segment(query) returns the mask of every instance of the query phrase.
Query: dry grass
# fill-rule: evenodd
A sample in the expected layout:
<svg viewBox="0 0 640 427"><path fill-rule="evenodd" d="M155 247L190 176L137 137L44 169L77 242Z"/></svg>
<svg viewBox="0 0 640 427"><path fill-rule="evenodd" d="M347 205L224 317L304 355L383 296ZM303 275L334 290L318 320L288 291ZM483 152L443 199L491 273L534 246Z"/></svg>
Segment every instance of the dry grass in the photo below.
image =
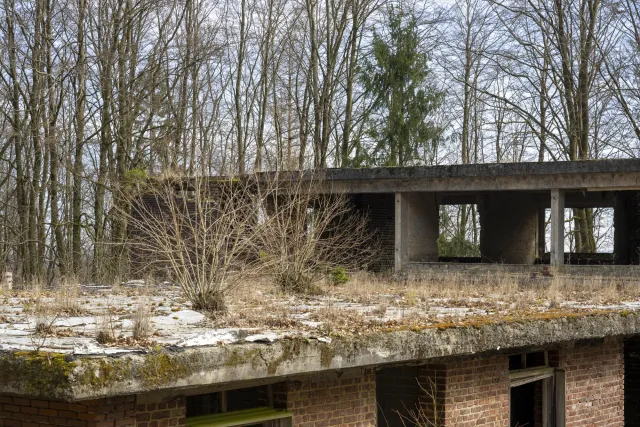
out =
<svg viewBox="0 0 640 427"><path fill-rule="evenodd" d="M116 342L118 338L118 333L113 315L108 311L101 315L96 318L96 334L95 338L98 343L103 344L108 344Z"/></svg>
<svg viewBox="0 0 640 427"><path fill-rule="evenodd" d="M542 300L553 301L557 303L568 300L585 302L589 301L600 304L640 299L640 281L635 281L593 276L559 276L547 277L543 276L533 277L523 274L492 273L480 274L453 272L430 272L417 279L406 279L398 280L390 276L383 276L365 273L354 274L352 278L346 285L339 287L326 286L326 294L363 303L377 303L381 296L390 295L403 297L406 306L433 299L471 299L478 298L517 303L531 303Z"/></svg>
<svg viewBox="0 0 640 427"><path fill-rule="evenodd" d="M587 313L595 305L611 305L640 299L640 282L600 277L551 276L501 273L494 271L483 273L441 271L428 272L421 277L408 280L386 275L355 273L345 285L336 286L328 282L319 284L319 292L313 295L300 295L284 294L266 280L245 285L229 296L229 313L214 320L217 327L255 327L259 328L315 330L326 333L361 333L367 330L384 330L397 327L416 328L441 324L455 324L472 319L485 318L487 322L494 319L536 316L543 312L572 313ZM315 326L304 321L317 322Z"/></svg>
<svg viewBox="0 0 640 427"><path fill-rule="evenodd" d="M151 314L148 301L144 301L139 304L136 310L133 315L133 326L132 335L134 339L139 340L144 340L148 338L151 334Z"/></svg>

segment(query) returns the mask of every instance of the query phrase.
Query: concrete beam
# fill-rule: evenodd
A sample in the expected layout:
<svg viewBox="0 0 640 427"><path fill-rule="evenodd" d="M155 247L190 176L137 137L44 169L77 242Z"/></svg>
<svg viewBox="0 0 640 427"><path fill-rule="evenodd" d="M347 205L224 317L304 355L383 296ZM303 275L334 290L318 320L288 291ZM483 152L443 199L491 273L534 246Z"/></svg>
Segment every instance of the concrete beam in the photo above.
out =
<svg viewBox="0 0 640 427"><path fill-rule="evenodd" d="M565 191L560 189L551 189L551 230L550 253L550 264L554 267L564 265L564 236L565 238L564 228Z"/></svg>

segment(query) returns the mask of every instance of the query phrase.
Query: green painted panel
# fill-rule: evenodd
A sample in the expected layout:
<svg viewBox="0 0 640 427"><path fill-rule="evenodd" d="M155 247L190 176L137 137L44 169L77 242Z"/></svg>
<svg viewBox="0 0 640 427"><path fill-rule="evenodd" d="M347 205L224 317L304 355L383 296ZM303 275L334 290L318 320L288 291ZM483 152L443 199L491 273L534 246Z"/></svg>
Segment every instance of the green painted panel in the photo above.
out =
<svg viewBox="0 0 640 427"><path fill-rule="evenodd" d="M262 407L245 410L228 412L187 418L187 427L229 427L250 425L280 419L292 417L292 413L288 411L276 409L268 407Z"/></svg>

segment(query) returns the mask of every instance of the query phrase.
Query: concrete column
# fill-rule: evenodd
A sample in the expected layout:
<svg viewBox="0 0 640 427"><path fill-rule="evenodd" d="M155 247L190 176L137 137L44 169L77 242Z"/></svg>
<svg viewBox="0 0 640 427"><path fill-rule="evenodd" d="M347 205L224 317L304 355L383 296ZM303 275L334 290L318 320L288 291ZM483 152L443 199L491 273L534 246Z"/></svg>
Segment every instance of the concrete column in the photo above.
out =
<svg viewBox="0 0 640 427"><path fill-rule="evenodd" d="M551 218L550 255L550 262L551 266L560 266L564 264L564 219L565 197L565 191L562 189L551 189Z"/></svg>
<svg viewBox="0 0 640 427"><path fill-rule="evenodd" d="M434 192L421 192L419 193L396 193L395 238L395 271L399 272L406 263L417 262L437 262L438 256L437 240L439 232L438 206Z"/></svg>
<svg viewBox="0 0 640 427"><path fill-rule="evenodd" d="M513 191L511 192L494 192L485 194L479 202L481 228L480 249L483 262L487 262L530 265L534 263L538 244L538 217L536 201L527 193Z"/></svg>
<svg viewBox="0 0 640 427"><path fill-rule="evenodd" d="M394 270L396 272L400 272L407 261L407 252L408 220L407 197L404 193L399 192L395 194L395 247Z"/></svg>

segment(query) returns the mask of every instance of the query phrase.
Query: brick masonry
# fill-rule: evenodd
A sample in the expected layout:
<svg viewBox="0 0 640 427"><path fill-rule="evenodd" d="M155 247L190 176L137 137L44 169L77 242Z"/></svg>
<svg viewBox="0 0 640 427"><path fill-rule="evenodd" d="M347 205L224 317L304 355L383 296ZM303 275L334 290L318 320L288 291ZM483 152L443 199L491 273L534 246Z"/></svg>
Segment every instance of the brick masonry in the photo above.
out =
<svg viewBox="0 0 640 427"><path fill-rule="evenodd" d="M6 396L0 396L0 427L35 427L58 426L95 427L118 427L122 426L155 427L185 426L185 405L184 398L173 399L169 401L151 404L136 404L136 395L130 395L70 403L40 400Z"/></svg>
<svg viewBox="0 0 640 427"><path fill-rule="evenodd" d="M558 354L557 366L565 370L566 427L621 427L625 426L624 419L624 354L622 342L590 342L577 345L572 349L563 349Z"/></svg>
<svg viewBox="0 0 640 427"><path fill-rule="evenodd" d="M293 411L295 427L323 427L327 426L368 427L386 424L387 420L378 418L378 414L395 414L394 410L419 406L423 416L431 422L437 417L438 427L508 427L510 410L509 360L507 354L487 357L414 367L386 368L376 372L366 369L302 377L273 385L275 405ZM622 341L589 341L550 353L550 364L565 371L566 427L623 427L625 423L624 405L625 395L625 353ZM30 399L12 396L0 396L0 427L72 426L85 427L112 427L121 426L154 427L184 426L186 422L186 399L182 397L157 402L132 395L69 403ZM637 405L637 381L632 378L627 397L628 412ZM626 353L627 364L640 350L640 343L627 342ZM626 425L639 425L630 416ZM635 362L628 374L639 371Z"/></svg>
<svg viewBox="0 0 640 427"><path fill-rule="evenodd" d="M508 356L496 356L480 359L461 361L437 365L427 365L420 371L420 381L423 391L421 399L421 405L423 412L428 419L433 420L437 416L437 423L442 426L471 427L509 427L509 399L510 393Z"/></svg>
<svg viewBox="0 0 640 427"><path fill-rule="evenodd" d="M376 427L376 375L371 371L364 371L362 375L347 375L343 378L325 379L319 376L297 381L291 381L279 384L274 393L277 405L286 408L294 413L293 426L298 427L318 427L333 426L356 427Z"/></svg>

